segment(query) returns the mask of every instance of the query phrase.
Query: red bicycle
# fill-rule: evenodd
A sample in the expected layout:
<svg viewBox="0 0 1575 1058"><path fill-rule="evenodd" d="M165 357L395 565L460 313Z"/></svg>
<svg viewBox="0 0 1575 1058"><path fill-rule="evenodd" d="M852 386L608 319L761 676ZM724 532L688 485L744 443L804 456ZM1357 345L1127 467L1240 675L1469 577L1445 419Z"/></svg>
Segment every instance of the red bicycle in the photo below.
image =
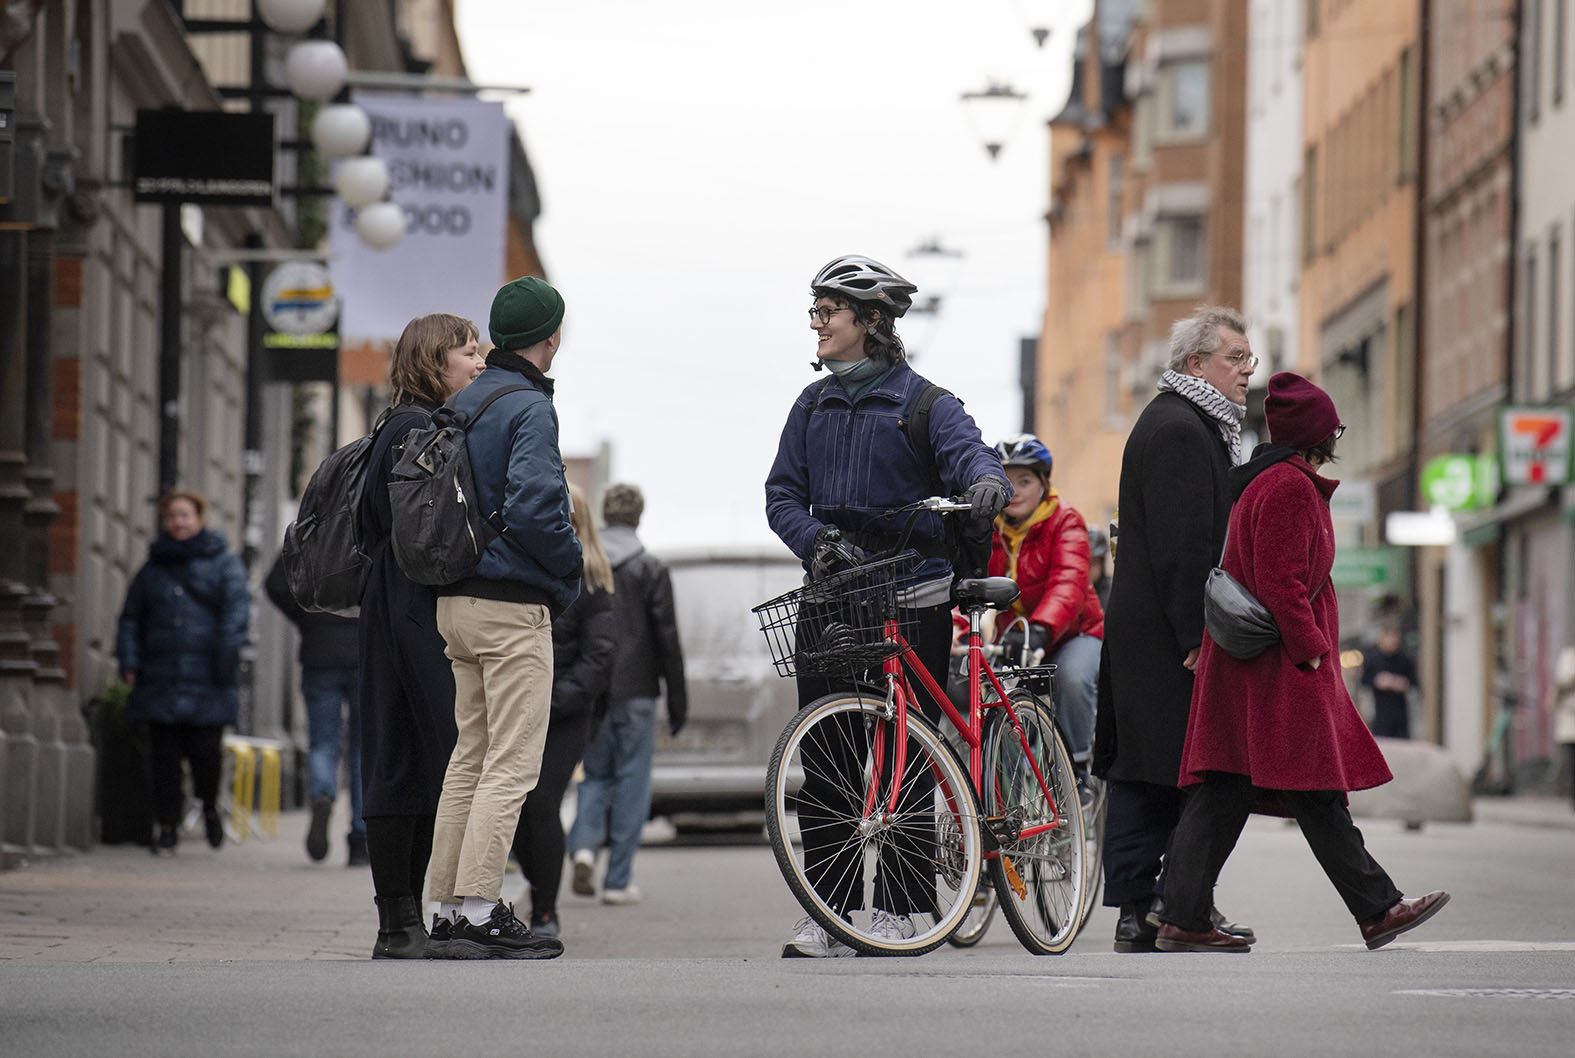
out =
<svg viewBox="0 0 1575 1058"><path fill-rule="evenodd" d="M968 619L968 716L961 713L923 667L908 638L914 630L913 590L920 558L902 549L916 517L926 511L948 514L970 510L967 503L935 497L914 505L896 554L862 563L755 607L779 673L847 679L852 689L831 693L802 708L779 737L766 775L767 834L784 877L803 909L833 937L868 955L920 955L944 943L971 912L981 885L993 885L1002 912L1023 946L1033 954L1061 954L1072 944L1083 917L1085 833L1071 760L1054 722L1052 666L994 672L986 659L978 624L983 613L1011 605L1019 590L1007 577L958 580L953 594ZM967 749L966 765L920 708L914 687L923 687ZM878 669L879 683L863 682Z"/></svg>

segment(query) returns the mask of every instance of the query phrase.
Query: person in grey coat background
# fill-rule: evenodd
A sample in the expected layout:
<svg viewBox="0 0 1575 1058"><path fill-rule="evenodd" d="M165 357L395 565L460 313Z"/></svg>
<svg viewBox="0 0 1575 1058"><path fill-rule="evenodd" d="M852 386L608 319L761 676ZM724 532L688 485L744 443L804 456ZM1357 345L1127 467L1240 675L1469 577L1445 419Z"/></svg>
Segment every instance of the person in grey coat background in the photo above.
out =
<svg viewBox="0 0 1575 1058"><path fill-rule="evenodd" d="M596 852L605 840L610 848L602 899L609 904L638 903L641 891L631 884L633 862L642 826L650 812L654 728L658 697L665 685L669 732L676 736L687 719L687 692L670 577L666 565L645 550L636 533L644 505L643 493L635 484L613 484L604 495L602 541L613 568L615 624L618 642L606 717L584 754L585 777L578 789L576 818L567 839L574 861L573 891L580 896L594 896L593 870Z"/></svg>

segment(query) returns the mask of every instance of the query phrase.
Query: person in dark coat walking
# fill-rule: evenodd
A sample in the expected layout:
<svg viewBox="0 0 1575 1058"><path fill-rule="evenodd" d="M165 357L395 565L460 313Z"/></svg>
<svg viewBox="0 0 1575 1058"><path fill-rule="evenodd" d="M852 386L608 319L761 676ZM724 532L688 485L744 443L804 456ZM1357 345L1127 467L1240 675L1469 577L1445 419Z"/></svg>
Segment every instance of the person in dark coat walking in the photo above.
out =
<svg viewBox="0 0 1575 1058"><path fill-rule="evenodd" d="M1329 581L1335 550L1329 498L1339 483L1320 475L1344 429L1328 394L1297 374L1282 372L1271 378L1264 407L1271 441L1231 473L1233 507L1222 567L1271 613L1281 633L1280 643L1248 661L1234 658L1204 635L1180 769L1180 783L1192 789L1172 843L1156 945L1163 951L1248 951L1248 941L1216 929L1210 918L1213 887L1255 803L1267 797L1293 814L1315 856L1351 912L1369 949L1377 948L1436 914L1450 898L1441 890L1407 901L1367 850L1346 806L1346 792L1379 786L1393 776L1351 700L1340 672L1338 603Z"/></svg>
<svg viewBox="0 0 1575 1058"><path fill-rule="evenodd" d="M553 676L550 717L538 783L525 800L513 842L514 855L529 886L531 910L530 930L538 936L557 938L562 934L557 905L565 857L565 839L560 810L568 783L585 750L597 718L605 714L618 643L614 610L614 574L591 517L587 498L577 486L569 484L572 506L570 520L583 551L584 590L553 623Z"/></svg>
<svg viewBox="0 0 1575 1058"><path fill-rule="evenodd" d="M1399 628L1386 624L1380 630L1374 650L1364 659L1361 681L1373 694L1374 714L1371 730L1375 736L1403 739L1410 739L1409 694L1418 685L1415 661L1403 650Z"/></svg>
<svg viewBox="0 0 1575 1058"><path fill-rule="evenodd" d="M453 674L436 621L435 589L411 581L400 569L388 541L392 520L387 488L402 440L413 430L429 428L434 411L481 373L485 363L478 350L478 330L471 321L445 313L411 319L396 345L389 365L394 406L378 433L371 452L359 516L363 540L373 559L359 615L361 686L363 810L379 926L373 958L423 958L426 944L420 900L432 847L434 820L446 766L456 739Z"/></svg>
<svg viewBox="0 0 1575 1058"><path fill-rule="evenodd" d="M1157 927L1145 921L1158 890L1162 861L1185 800L1177 781L1196 664L1203 636L1203 586L1223 544L1229 507L1227 473L1240 459L1240 431L1249 380L1256 365L1239 312L1225 307L1202 307L1170 329L1169 366L1158 383L1159 392L1139 416L1124 449L1118 492L1120 545L1105 622L1093 764L1094 773L1108 781L1108 811L1104 840L1105 906L1119 907L1114 949L1119 952L1152 951Z"/></svg>
<svg viewBox="0 0 1575 1058"><path fill-rule="evenodd" d="M132 687L127 709L127 720L146 720L150 736L154 805L158 834L152 852L174 852L182 810L182 758L190 765L195 796L202 802L207 843L218 849L225 834L217 806L223 728L236 722L240 651L247 638L251 602L244 567L222 533L203 527L207 501L196 493L180 490L167 493L159 502L162 531L150 544L148 560L131 581L118 623L116 651L122 678Z"/></svg>
<svg viewBox="0 0 1575 1058"><path fill-rule="evenodd" d="M605 904L637 904L642 894L630 881L641 828L650 814L654 728L659 693L665 686L669 732L676 736L687 719L687 689L670 577L665 564L645 550L636 533L645 502L639 487L621 482L609 487L603 499L604 541L615 579L614 608L617 651L609 693L610 707L602 726L585 751L585 777L578 788L576 817L567 841L574 852L574 892L594 896L592 875L596 850L606 841L610 849L602 896Z"/></svg>
<svg viewBox="0 0 1575 1058"><path fill-rule="evenodd" d="M301 670L301 688L306 708L308 736L308 794L312 814L305 845L311 860L322 861L328 853L328 825L337 793L341 748L344 744L351 806L350 828L347 837L349 867L368 864L365 824L362 814L362 797L360 677L357 619L303 609L290 592L281 551L263 584L274 605L296 626L300 637L298 660Z"/></svg>

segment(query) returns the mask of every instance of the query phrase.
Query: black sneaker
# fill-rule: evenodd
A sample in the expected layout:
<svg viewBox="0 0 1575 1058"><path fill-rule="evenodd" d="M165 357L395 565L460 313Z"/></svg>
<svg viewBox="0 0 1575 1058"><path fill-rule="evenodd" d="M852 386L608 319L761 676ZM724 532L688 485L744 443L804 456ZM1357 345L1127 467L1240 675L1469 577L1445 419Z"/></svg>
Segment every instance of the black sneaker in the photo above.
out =
<svg viewBox="0 0 1575 1058"><path fill-rule="evenodd" d="M347 842L348 848L347 867L368 866L370 861L366 835L353 833L348 836Z"/></svg>
<svg viewBox="0 0 1575 1058"><path fill-rule="evenodd" d="M222 818L216 810L210 809L204 811L205 836L208 843L212 848L217 849L221 847L224 841L224 832Z"/></svg>
<svg viewBox="0 0 1575 1058"><path fill-rule="evenodd" d="M533 911L530 918L529 928L535 936L548 939L559 939L561 935L561 925L558 917L554 911Z"/></svg>
<svg viewBox="0 0 1575 1058"><path fill-rule="evenodd" d="M424 957L428 959L445 959L450 957L448 950L450 942L452 938L453 924L451 920L442 916L434 915Z"/></svg>
<svg viewBox="0 0 1575 1058"><path fill-rule="evenodd" d="M534 935L526 925L518 920L511 906L499 900L494 906L486 923L472 924L463 914L454 922L451 938L446 946L446 957L457 959L549 959L562 955L563 946L560 940Z"/></svg>
<svg viewBox="0 0 1575 1058"><path fill-rule="evenodd" d="M311 821L305 844L309 857L314 861L321 861L327 856L329 849L328 826L334 802L332 798L320 797L311 802Z"/></svg>
<svg viewBox="0 0 1575 1058"><path fill-rule="evenodd" d="M150 852L155 855L174 853L178 844L178 829L174 826L165 826L161 825L156 840L150 848Z"/></svg>

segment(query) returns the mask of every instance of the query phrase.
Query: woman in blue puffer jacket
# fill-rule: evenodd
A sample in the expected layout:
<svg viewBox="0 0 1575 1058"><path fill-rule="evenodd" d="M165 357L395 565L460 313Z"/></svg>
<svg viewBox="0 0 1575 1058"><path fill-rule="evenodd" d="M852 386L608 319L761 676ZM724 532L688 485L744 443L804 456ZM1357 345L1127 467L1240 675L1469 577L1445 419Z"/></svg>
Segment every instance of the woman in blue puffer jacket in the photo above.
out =
<svg viewBox="0 0 1575 1058"><path fill-rule="evenodd" d="M148 560L132 580L119 620L116 651L123 679L132 686L127 718L148 722L151 743L153 795L158 834L152 852L174 852L183 803L181 765L183 757L190 765L195 796L203 803L206 837L212 848L222 845L223 829L216 802L221 768L222 731L236 720L239 654L248 632L250 602L245 570L221 533L204 527L205 499L190 491L171 491L159 503L162 532L150 545Z"/></svg>

